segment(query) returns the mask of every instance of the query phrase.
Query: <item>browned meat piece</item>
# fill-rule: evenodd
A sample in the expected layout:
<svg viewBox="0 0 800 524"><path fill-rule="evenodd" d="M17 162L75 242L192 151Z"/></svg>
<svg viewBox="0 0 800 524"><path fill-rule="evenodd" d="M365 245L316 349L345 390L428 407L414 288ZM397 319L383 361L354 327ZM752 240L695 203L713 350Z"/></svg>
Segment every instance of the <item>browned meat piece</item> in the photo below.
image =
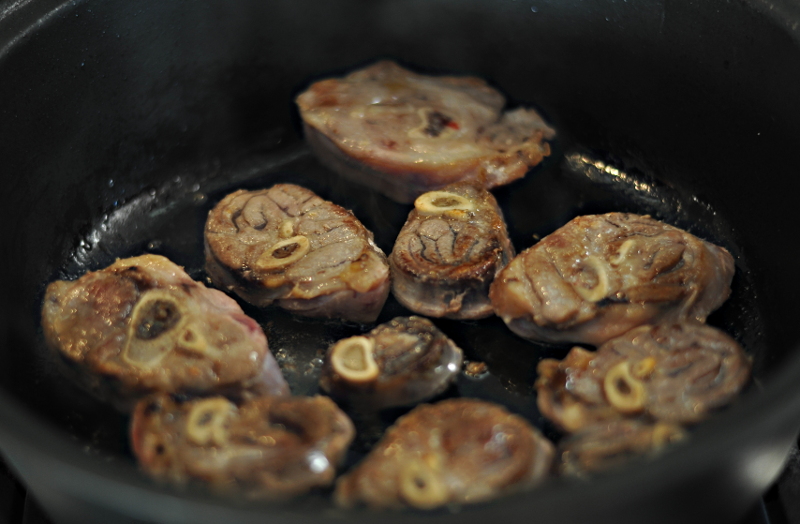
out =
<svg viewBox="0 0 800 524"><path fill-rule="evenodd" d="M559 444L559 452L561 459L559 469L562 474L581 476L619 466L637 456L653 456L662 451L667 445L683 440L687 433L678 425L660 422L653 424L630 420L621 420L608 423L597 424L586 428L579 433L563 439Z"/></svg>
<svg viewBox="0 0 800 524"><path fill-rule="evenodd" d="M320 381L321 388L338 399L344 400L362 409L376 410L388 407L410 405L430 398L444 391L460 371L463 357L461 349L425 318L413 317L399 317L377 327L365 335L348 338L335 343L327 353Z"/></svg>
<svg viewBox="0 0 800 524"><path fill-rule="evenodd" d="M721 331L702 324L642 326L602 345L595 354L575 347L562 362L546 359L538 363L537 400L541 412L567 432L575 432L595 423L639 416L671 423L686 424L695 423L707 417L710 411L726 404L739 392L749 378L750 360L738 343Z"/></svg>
<svg viewBox="0 0 800 524"><path fill-rule="evenodd" d="M120 260L102 270L88 273L76 281L55 281L48 286L43 304L42 321L46 342L72 365L68 368L94 393L125 410L129 409L137 398L152 392L251 392L257 394L283 394L290 392L274 358L268 349L266 337L258 324L244 314L236 302L221 292L194 281L178 266L161 256L146 255Z"/></svg>
<svg viewBox="0 0 800 524"><path fill-rule="evenodd" d="M476 319L493 315L493 309L488 297L489 287L495 276L514 257L514 250L509 238L500 208L491 194L468 183L460 183L445 187L441 190L426 193L418 197L405 225L400 232L389 260L393 276L392 291L399 302L414 312L429 316L462 319Z"/></svg>
<svg viewBox="0 0 800 524"><path fill-rule="evenodd" d="M520 108L503 113L504 97L480 79L472 77L434 77L420 75L407 70L390 61L382 61L343 77L323 80L315 83L297 98L307 140L320 159L336 172L372 188L399 202L410 203L420 194L459 181L472 181L488 189L518 179L551 152L546 140L553 139L555 133L533 109Z"/></svg>
<svg viewBox="0 0 800 524"><path fill-rule="evenodd" d="M545 478L550 468L554 453L553 445L522 417L511 414L501 406L483 401L462 398L442 401L436 404L419 406L398 420L364 460L336 483L335 500L339 506L351 507L361 503L373 508L407 508L430 509L449 504L473 503L495 498L501 495L534 487Z"/></svg>
<svg viewBox="0 0 800 524"><path fill-rule="evenodd" d="M319 197L309 190L292 184L277 184L269 189L256 191L239 190L225 197L209 214L205 229L206 253L206 268L215 284L235 293L245 300L257 306L277 305L299 315L332 318L360 322L371 322L376 319L390 290L389 269L385 254L373 243L373 235L348 211Z"/></svg>
<svg viewBox="0 0 800 524"><path fill-rule="evenodd" d="M728 298L734 270L733 258L725 249L706 242L684 231L644 216L620 213L578 217L517 256L496 278L490 290L490 296L496 312L516 334L528 339L549 342L580 342L598 345L639 325L691 320L701 322Z"/></svg>
<svg viewBox="0 0 800 524"><path fill-rule="evenodd" d="M182 402L167 395L155 395L144 399L136 407L131 424L132 447L142 469L157 480L181 485L191 480L200 480L219 490L241 493L249 497L271 499L286 498L332 484L336 471L355 435L353 423L328 397L259 397L237 405L222 396Z"/></svg>

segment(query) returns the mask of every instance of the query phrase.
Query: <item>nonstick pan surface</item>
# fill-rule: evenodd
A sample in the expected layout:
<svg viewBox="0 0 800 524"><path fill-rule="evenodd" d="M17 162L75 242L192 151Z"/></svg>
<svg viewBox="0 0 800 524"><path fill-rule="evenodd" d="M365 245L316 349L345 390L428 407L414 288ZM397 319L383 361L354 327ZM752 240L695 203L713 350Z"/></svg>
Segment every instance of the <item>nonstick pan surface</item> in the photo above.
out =
<svg viewBox="0 0 800 524"><path fill-rule="evenodd" d="M478 74L504 90L513 103L536 103L560 131L552 156L523 181L496 191L518 251L579 214L624 211L647 213L730 249L738 264L732 296L709 322L735 336L755 358L754 381L739 401L697 428L689 441L648 464L643 460L589 482L556 481L536 491L472 508L412 515L419 519L474 521L491 518L546 521L666 521L710 517L725 521L743 513L776 474L800 423L797 379L795 301L800 285L791 277L800 249L788 236L797 224L787 180L799 134L800 108L791 95L800 77L800 53L790 32L749 4L627 3L409 2L156 3L84 2L58 4L34 1L3 12L0 74L15 81L0 83L0 139L8 184L4 220L3 344L0 356L0 446L56 519L85 522L135 519L170 522L356 520L401 520L409 515L339 512L322 493L279 507L215 499L196 489L185 492L158 487L136 471L127 443L127 419L65 381L44 348L37 323L44 286L54 278L73 278L123 257L149 252L166 255L203 280L202 229L207 211L230 190L296 182L355 212L387 253L410 208L341 180L321 166L304 145L291 99L311 81L389 56L429 73ZM537 412L532 387L538 359L563 356L569 347L538 346L518 339L496 318L473 322L435 321L474 360L487 362L491 374L478 378L463 377L442 396L473 396L499 401L558 438ZM315 394L321 353L333 340L360 332L363 327L296 318L277 310L243 307L262 324L295 394ZM362 435L347 460L354 464L399 410L375 420L356 418ZM391 298L378 321L408 313Z"/></svg>

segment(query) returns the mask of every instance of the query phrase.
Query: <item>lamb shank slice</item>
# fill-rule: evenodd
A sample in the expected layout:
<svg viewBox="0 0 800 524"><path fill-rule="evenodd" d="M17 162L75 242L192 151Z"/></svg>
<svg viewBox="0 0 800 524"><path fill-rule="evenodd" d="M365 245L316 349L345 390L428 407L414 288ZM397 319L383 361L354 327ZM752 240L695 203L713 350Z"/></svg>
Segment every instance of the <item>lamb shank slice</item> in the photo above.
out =
<svg viewBox="0 0 800 524"><path fill-rule="evenodd" d="M277 305L299 315L340 319L367 323L376 320L390 290L389 268L385 255L373 242L373 235L348 211L315 195L312 191L293 184L278 184L268 189L256 191L239 190L227 196L210 211L205 228L206 268L214 283L257 306Z"/></svg>
<svg viewBox="0 0 800 524"><path fill-rule="evenodd" d="M488 295L489 287L495 276L515 255L500 208L491 193L468 183L457 183L436 191L427 192L416 199L415 206L399 234L389 259L393 277L392 292L399 302L414 312L428 316L461 319L476 319L493 315L493 310Z"/></svg>
<svg viewBox="0 0 800 524"><path fill-rule="evenodd" d="M620 420L607 423L601 423L586 427L580 432L562 439L558 447L560 461L558 468L563 475L584 476L620 466L636 456L652 457L663 451L668 445L684 440L687 436L686 431L678 425L662 422L650 423L634 420Z"/></svg>
<svg viewBox="0 0 800 524"><path fill-rule="evenodd" d="M480 400L458 398L419 406L398 420L363 461L336 482L335 500L339 506L350 507L362 503L372 508L404 508L430 509L450 504L472 503L487 500L512 492L531 488L542 482L550 468L554 453L554 446L522 417L511 414L501 406Z"/></svg>
<svg viewBox="0 0 800 524"><path fill-rule="evenodd" d="M353 423L328 397L260 397L236 404L221 396L190 400L183 400L162 394L145 398L137 405L132 418L130 434L133 450L141 468L156 480L181 485L193 480L200 481L219 491L241 493L248 497L274 500L296 496L316 487L331 485L355 433Z"/></svg>
<svg viewBox="0 0 800 524"><path fill-rule="evenodd" d="M751 361L737 342L718 329L701 324L642 326L604 344L594 354L575 347L562 362L549 359L542 360L538 365L537 400L541 412L566 432L575 432L594 424L635 417L675 424L694 424L706 418L712 410L725 405L743 388L750 375Z"/></svg>
<svg viewBox="0 0 800 524"><path fill-rule="evenodd" d="M502 113L505 102L504 97L480 79L472 77L425 76L411 72L390 61L381 61L341 78L331 78L314 83L296 99L303 121L307 141L322 162L341 175L368 186L401 203L410 203L420 194L459 181L471 181L487 189L517 180L551 153L547 141L556 134L534 110L525 107Z"/></svg>
<svg viewBox="0 0 800 524"><path fill-rule="evenodd" d="M428 399L444 391L460 372L463 358L462 350L427 319L415 316L399 317L378 326L364 336L351 337L337 342L328 350L320 379L321 388L334 397L362 410L377 410L389 407L409 405Z"/></svg>
<svg viewBox="0 0 800 524"><path fill-rule="evenodd" d="M490 297L496 312L515 333L527 339L546 342L569 342L599 345L639 325L688 321L704 322L709 313L719 307L728 298L734 271L733 258L725 249L702 240L684 231L645 216L621 213L577 217L520 254L498 275L490 289Z"/></svg>
<svg viewBox="0 0 800 524"><path fill-rule="evenodd" d="M221 392L263 394L288 394L289 388L268 348L266 337L258 324L245 315L237 303L220 291L206 288L203 284L192 280L180 267L160 255L144 255L137 257L118 260L107 268L86 274L75 281L55 281L48 286L43 304L42 323L46 341L69 365L67 369L89 390L123 410L128 410L138 398L152 392L179 393Z"/></svg>

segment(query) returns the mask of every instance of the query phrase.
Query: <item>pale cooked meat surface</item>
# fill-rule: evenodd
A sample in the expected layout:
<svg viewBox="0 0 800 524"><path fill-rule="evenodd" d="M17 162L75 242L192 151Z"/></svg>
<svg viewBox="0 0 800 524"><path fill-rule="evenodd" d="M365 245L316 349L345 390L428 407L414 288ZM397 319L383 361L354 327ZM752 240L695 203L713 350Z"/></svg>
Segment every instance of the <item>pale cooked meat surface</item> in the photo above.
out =
<svg viewBox="0 0 800 524"><path fill-rule="evenodd" d="M205 483L214 489L231 493L241 493L248 497L275 500L294 496L331 484L355 434L353 423L328 397L260 397L236 404L221 396L184 401L162 394L145 398L137 404L131 423L131 442L140 467L155 480L181 485L193 480Z"/></svg>
<svg viewBox="0 0 800 524"><path fill-rule="evenodd" d="M296 99L303 120L307 140L322 161L341 174L373 188L400 202L412 202L419 194L459 181L471 181L487 188L505 184L522 177L551 152L546 141L556 134L534 110L525 108L504 112L505 98L481 79L470 77L427 76L414 73L390 61L381 61L341 78L331 78L314 83Z"/></svg>
<svg viewBox="0 0 800 524"><path fill-rule="evenodd" d="M326 355L320 380L321 388L338 400L346 402L357 409L376 410L394 406L410 405L430 398L444 391L460 372L463 359L462 350L451 340L427 319L415 316L399 317L378 326L367 334L342 340L330 347Z"/></svg>
<svg viewBox="0 0 800 524"><path fill-rule="evenodd" d="M548 342L568 342L598 345L639 325L688 321L702 322L728 298L734 271L733 258L725 249L702 240L684 231L646 216L622 213L578 217L520 254L498 275L490 289L490 297L496 312L515 333L527 339Z"/></svg>
<svg viewBox="0 0 800 524"><path fill-rule="evenodd" d="M180 267L163 257L155 255L142 256L118 260L107 268L86 274L75 281L55 281L48 286L43 304L42 323L47 344L71 364L68 369L89 389L123 409L129 408L137 398L151 392L249 392L257 394L284 394L290 391L268 347L266 338L258 323L245 315L237 303L223 293L192 280Z"/></svg>
<svg viewBox="0 0 800 524"><path fill-rule="evenodd" d="M390 290L390 271L385 255L373 242L373 235L347 210L321 198L308 189L293 184L278 184L268 189L253 191L239 190L227 196L210 211L205 228L206 269L215 284L258 306L276 305L299 315L340 319L358 322L372 322L378 316Z"/></svg>
<svg viewBox="0 0 800 524"><path fill-rule="evenodd" d="M712 410L728 404L745 385L750 375L751 360L736 341L718 329L702 324L642 326L604 344L594 353L575 347L562 362L546 358L538 365L537 400L541 413L566 432L575 432L597 423L637 417L677 424L691 424L704 420Z"/></svg>
<svg viewBox="0 0 800 524"><path fill-rule="evenodd" d="M396 422L362 462L337 481L334 497L338 505L348 508L362 503L372 508L405 508L430 509L446 505L480 502L508 493L533 488L545 478L550 468L554 454L554 446L522 417L509 413L504 407L485 401L461 398L420 405Z"/></svg>
<svg viewBox="0 0 800 524"><path fill-rule="evenodd" d="M563 475L583 476L617 467L636 457L653 457L661 452L669 445L685 439L687 435L686 431L678 425L661 422L651 423L634 420L620 420L607 423L601 423L584 428L581 432L564 438L559 442L558 453L560 460L558 468Z"/></svg>
<svg viewBox="0 0 800 524"><path fill-rule="evenodd" d="M496 275L515 255L500 208L491 193L468 183L457 183L420 196L398 236L389 260L392 271L392 292L399 302L414 312L428 316L461 319L476 319L493 315L493 309L488 296L489 287Z"/></svg>

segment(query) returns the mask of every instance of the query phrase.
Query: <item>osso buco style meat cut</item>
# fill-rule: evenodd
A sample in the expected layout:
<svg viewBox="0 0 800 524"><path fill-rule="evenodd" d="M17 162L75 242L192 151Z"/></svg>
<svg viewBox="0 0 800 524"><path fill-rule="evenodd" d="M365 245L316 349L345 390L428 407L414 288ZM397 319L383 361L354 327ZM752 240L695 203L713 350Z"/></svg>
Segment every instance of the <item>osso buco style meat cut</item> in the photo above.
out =
<svg viewBox="0 0 800 524"><path fill-rule="evenodd" d="M545 359L538 364L537 401L541 412L563 430L573 433L595 424L636 417L673 424L692 424L706 418L711 411L728 403L742 388L749 378L751 361L738 343L720 330L703 324L642 326L604 344L594 353L574 347L563 361Z"/></svg>
<svg viewBox="0 0 800 524"><path fill-rule="evenodd" d="M495 276L515 255L500 208L491 193L468 183L458 183L439 190L425 193L416 199L415 206L398 236L389 259L393 277L392 292L399 302L414 312L429 316L462 319L478 319L494 314L488 295L489 287Z"/></svg>
<svg viewBox="0 0 800 524"><path fill-rule="evenodd" d="M525 338L538 341L586 343L598 345L639 325L660 322L704 321L709 313L720 306L728 297L734 272L733 258L725 249L702 240L684 231L645 216L621 213L578 217L517 256L496 278L490 290L490 297L496 312L514 332Z"/></svg>
<svg viewBox="0 0 800 524"><path fill-rule="evenodd" d="M687 438L687 432L679 425L662 422L649 423L644 421L626 419L595 424L584 428L576 434L567 436L559 442L558 450L559 460L557 468L564 475L583 476L623 465L629 460L638 457L652 457L660 453L668 446Z"/></svg>
<svg viewBox="0 0 800 524"><path fill-rule="evenodd" d="M372 508L404 508L430 509L450 504L472 503L488 500L510 492L534 487L545 478L550 468L554 453L554 446L522 417L511 414L502 406L479 400L462 398L421 405L397 421L361 463L336 482L335 500L340 506L347 507L364 504Z"/></svg>
<svg viewBox="0 0 800 524"><path fill-rule="evenodd" d="M382 61L343 77L323 80L313 84L297 98L307 141L322 161L338 173L370 187L399 202L410 203L420 194L459 181L471 181L487 189L521 178L551 152L547 141L556 134L533 109L521 108L503 113L504 97L483 80L472 77L425 76L411 72L390 61Z"/></svg>
<svg viewBox="0 0 800 524"><path fill-rule="evenodd" d="M127 410L137 398L152 392L179 393L220 392L264 394L286 394L290 390L268 348L266 337L258 324L245 315L237 303L223 293L192 280L180 267L161 256L146 255L120 260L102 270L88 273L75 281L55 281L47 287L42 314L42 323L47 343L62 356L78 379L94 393Z"/></svg>
<svg viewBox="0 0 800 524"><path fill-rule="evenodd" d="M312 191L292 184L278 184L268 189L256 191L239 190L225 197L209 214L205 229L206 268L214 283L257 306L277 305L299 315L340 319L358 322L371 322L376 319L388 295L390 287L389 268L385 255L373 242L373 235L348 211L315 195Z"/></svg>
<svg viewBox="0 0 800 524"><path fill-rule="evenodd" d="M444 391L460 372L463 358L461 349L428 320L420 317L399 317L377 327L365 335L352 337L339 341L328 350L320 381L321 388L333 396L359 409L375 410L388 407L410 405L430 398Z"/></svg>
<svg viewBox="0 0 800 524"><path fill-rule="evenodd" d="M220 396L185 401L163 394L145 398L136 406L131 423L131 443L141 468L155 479L180 485L192 480L200 480L217 489L229 492L238 492L254 498L280 499L305 493L311 489L331 485L355 433L352 421L327 397L261 397L238 404Z"/></svg>

